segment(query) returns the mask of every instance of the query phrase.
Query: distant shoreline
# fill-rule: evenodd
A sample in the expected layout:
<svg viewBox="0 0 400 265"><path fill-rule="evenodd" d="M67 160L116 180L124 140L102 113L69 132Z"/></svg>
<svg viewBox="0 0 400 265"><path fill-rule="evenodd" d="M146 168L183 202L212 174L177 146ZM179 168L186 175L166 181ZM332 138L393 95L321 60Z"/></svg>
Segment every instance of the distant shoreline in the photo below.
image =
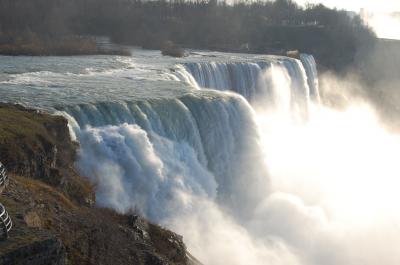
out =
<svg viewBox="0 0 400 265"><path fill-rule="evenodd" d="M25 36L21 37L9 36L3 37L0 43L0 55L11 56L68 56L101 55L112 55L129 56L130 52L122 48L105 48L99 47L94 39L90 37L73 36L63 37L55 40L51 39L39 38L35 35L31 36Z"/></svg>

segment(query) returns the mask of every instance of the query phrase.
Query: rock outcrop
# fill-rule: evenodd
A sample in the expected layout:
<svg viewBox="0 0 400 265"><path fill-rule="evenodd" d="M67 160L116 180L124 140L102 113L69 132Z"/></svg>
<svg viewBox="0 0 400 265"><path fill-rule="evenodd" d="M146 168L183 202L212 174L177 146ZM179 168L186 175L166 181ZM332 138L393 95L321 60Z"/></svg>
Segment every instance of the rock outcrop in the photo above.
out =
<svg viewBox="0 0 400 265"><path fill-rule="evenodd" d="M94 192L90 184L86 179L79 177L74 168L74 164L76 157L77 144L72 141L69 135L68 125L66 119L37 111L28 109L18 105L0 104L0 160L7 169L9 173L40 180L45 183L61 189L73 199L81 203L85 203L89 204L94 202Z"/></svg>
<svg viewBox="0 0 400 265"><path fill-rule="evenodd" d="M161 48L161 51L162 55L166 56L177 57L183 57L185 56L185 52L184 49L183 49L171 41L167 41L165 42L164 42Z"/></svg>

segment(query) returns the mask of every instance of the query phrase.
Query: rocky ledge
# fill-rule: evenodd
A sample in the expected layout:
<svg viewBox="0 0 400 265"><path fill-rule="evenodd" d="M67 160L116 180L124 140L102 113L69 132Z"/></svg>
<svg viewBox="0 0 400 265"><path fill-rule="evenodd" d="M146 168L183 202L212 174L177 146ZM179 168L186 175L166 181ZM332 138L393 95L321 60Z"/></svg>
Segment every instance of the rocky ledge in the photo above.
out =
<svg viewBox="0 0 400 265"><path fill-rule="evenodd" d="M108 264L132 264L173 265L198 264L186 250L182 237L157 225L151 223L138 215L121 215L111 210L93 207L95 199L93 188L87 180L75 172L74 165L78 145L70 140L66 119L17 106L2 104L0 108L0 159L9 170L9 185L0 197L0 201L4 204L13 219L14 225L7 241L0 241L0 264L56 264L91 264L95 265Z"/></svg>

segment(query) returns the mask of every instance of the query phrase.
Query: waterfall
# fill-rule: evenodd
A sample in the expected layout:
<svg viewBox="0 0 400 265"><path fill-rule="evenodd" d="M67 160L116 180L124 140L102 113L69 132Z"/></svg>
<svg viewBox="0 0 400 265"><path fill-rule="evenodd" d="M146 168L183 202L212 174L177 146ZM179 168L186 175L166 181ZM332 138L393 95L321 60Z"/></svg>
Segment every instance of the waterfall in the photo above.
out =
<svg viewBox="0 0 400 265"><path fill-rule="evenodd" d="M185 200L185 194L216 200L228 209L234 208L243 209L236 212L238 216L247 211L251 211L258 199L254 194L267 194L269 185L259 185L269 178L262 159L258 135L251 108L242 97L231 93L209 91L190 94L174 99L158 99L129 102L87 104L63 107L62 110L69 119L75 133L81 144L80 157L78 165L81 172L98 185L97 199L100 205L115 208L122 212L137 209L153 220L159 221L171 214L190 208L190 202ZM247 189L261 191L254 193L245 192Z"/></svg>
<svg viewBox="0 0 400 265"><path fill-rule="evenodd" d="M220 90L232 90L242 95L247 99L251 101L255 99L258 93L262 93L263 86L262 88L258 82L258 79L262 72L262 65L257 63L246 63L242 62L234 63L224 63L209 62L205 63L186 63L184 66L196 81L199 87L206 88L210 88Z"/></svg>
<svg viewBox="0 0 400 265"><path fill-rule="evenodd" d="M237 217L242 217L251 212L257 201L259 194L269 193L268 175L259 144L258 130L255 124L252 108L245 99L255 106L270 106L288 113L295 113L303 117L307 115L309 100L318 94L318 83L312 79L317 77L315 63L312 56L302 55L302 61L289 58L282 58L259 62L231 62L227 63L205 62L188 63L174 67L172 74L175 78L190 84L196 88L179 97L115 102L104 102L66 106L59 108L68 119L74 135L81 145L78 167L83 174L91 178L98 186L97 196L99 205L115 208L124 213L135 208L153 220L161 220L173 212L190 208L186 194L214 200L228 209L234 209ZM217 90L228 90L236 93L226 92ZM214 88L214 90L198 88ZM255 192L245 192L249 189Z"/></svg>
<svg viewBox="0 0 400 265"><path fill-rule="evenodd" d="M318 75L315 61L312 55L302 54L300 60L285 57L281 57L262 61L252 62L193 62L183 64L184 69L179 64L176 76L179 80L186 82L197 88L209 88L223 91L228 90L233 91L243 96L254 106L262 107L279 106L285 96L291 107L288 111L299 117L307 117L310 100L319 101ZM281 75L285 76L285 84L280 80L276 80ZM284 72L280 75L275 73L278 71ZM188 75L193 77L188 79ZM289 90L285 88L289 86ZM182 73L186 70L185 74Z"/></svg>
<svg viewBox="0 0 400 265"><path fill-rule="evenodd" d="M311 55L305 54L301 54L300 57L301 61L303 65L307 75L307 79L310 91L310 97L314 100L318 102L320 102L319 86L318 77L317 65L315 60L313 56Z"/></svg>
<svg viewBox="0 0 400 265"><path fill-rule="evenodd" d="M81 174L91 179L96 188L96 201L99 206L110 207L124 214L133 210L183 236L188 250L205 264L275 264L365 264L377 264L384 258L384 264L397 264L396 255L386 255L395 252L399 236L395 233L400 219L397 209L397 187L399 171L396 154L400 141L398 137L387 133L372 113L357 106L338 111L322 105L314 108L311 104L319 102L317 71L314 57L302 54L299 60L281 57L257 57L257 62L245 57L242 62L222 62L224 57L214 59L220 62L197 62L176 64L177 58L162 72L191 86L172 81L157 81L150 85L159 86L167 82L159 91L181 85L183 89L173 93L147 94L102 102L67 104L57 109L69 120L70 129L80 145L77 166ZM366 258L360 259L359 253L366 253ZM309 110L308 120L302 120ZM300 116L300 122L292 116Z"/></svg>

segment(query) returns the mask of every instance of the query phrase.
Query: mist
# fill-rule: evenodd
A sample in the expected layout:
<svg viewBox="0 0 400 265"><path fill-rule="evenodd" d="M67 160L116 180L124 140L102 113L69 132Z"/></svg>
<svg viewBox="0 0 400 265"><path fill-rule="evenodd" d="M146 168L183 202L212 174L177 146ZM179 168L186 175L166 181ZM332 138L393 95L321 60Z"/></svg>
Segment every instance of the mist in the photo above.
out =
<svg viewBox="0 0 400 265"><path fill-rule="evenodd" d="M300 124L290 119L282 121L281 112L270 111L256 114L265 155L265 162L269 169L272 186L271 193L265 194L245 222L238 222L229 216L217 205L211 202L206 206L198 206L199 213L185 215L183 219L168 222L169 226L183 234L190 250L206 264L386 264L399 264L400 256L397 250L400 233L397 225L400 220L397 189L399 182L400 168L397 162L397 151L400 147L400 136L385 130L373 108L357 92L353 98L348 88L353 86L356 92L361 85L350 78L346 80L338 79L330 75L321 78L326 90L337 90L342 86L342 98L348 99L339 107L327 107L323 105L311 106L309 120ZM327 87L327 82L332 83L334 87ZM325 90L325 98L330 93Z"/></svg>

